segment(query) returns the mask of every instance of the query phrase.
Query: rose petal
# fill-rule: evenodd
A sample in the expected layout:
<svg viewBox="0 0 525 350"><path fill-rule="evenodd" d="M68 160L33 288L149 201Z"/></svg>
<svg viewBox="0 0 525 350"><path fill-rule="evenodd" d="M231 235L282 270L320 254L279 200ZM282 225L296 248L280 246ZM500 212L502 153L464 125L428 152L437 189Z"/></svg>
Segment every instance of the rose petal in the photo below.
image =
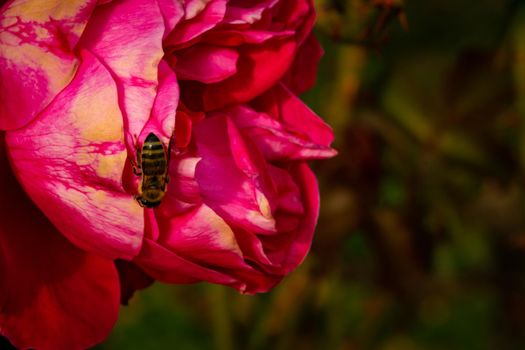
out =
<svg viewBox="0 0 525 350"><path fill-rule="evenodd" d="M303 44L299 48L297 55L287 74L283 77L282 82L294 93L298 95L310 89L315 83L317 75L317 70L318 64L323 54L323 50L313 33L311 33Z"/></svg>
<svg viewBox="0 0 525 350"><path fill-rule="evenodd" d="M232 49L216 47L208 45L195 45L185 49L181 50L177 52L177 61L175 67L178 78L182 80L193 80L205 83L213 83L221 81L235 74L238 55L236 51Z"/></svg>
<svg viewBox="0 0 525 350"><path fill-rule="evenodd" d="M205 33L202 38L204 42L222 46L236 46L247 43L259 44L271 39L282 39L286 37L293 38L299 45L303 42L306 35L311 31L315 14L313 4L310 0L289 1L279 0L269 0L265 1L229 1L225 17L219 27Z"/></svg>
<svg viewBox="0 0 525 350"><path fill-rule="evenodd" d="M234 1L229 1L226 14L224 19L224 23L233 24L252 24L260 21L265 11L268 11L275 6L275 4L279 2L279 0L270 0L258 1L254 2L244 1Z"/></svg>
<svg viewBox="0 0 525 350"><path fill-rule="evenodd" d="M272 21L287 28L293 28L296 32L296 41L300 46L310 33L313 27L315 20L315 8L313 0L305 0L289 1L281 0L279 6L273 7L273 12Z"/></svg>
<svg viewBox="0 0 525 350"><path fill-rule="evenodd" d="M202 41L212 45L232 47L239 46L246 44L253 44L264 45L266 41L275 40L285 40L283 39L293 40L295 32L292 30L282 30L280 29L275 31L267 29L249 29L245 28L235 29L237 28L225 29L207 32L202 37Z"/></svg>
<svg viewBox="0 0 525 350"><path fill-rule="evenodd" d="M210 265L211 264L221 267L228 268L237 268L245 264L239 247L236 242L234 233L224 220L205 205L201 205L192 210L179 216L171 217L163 217L159 218L159 225L161 234L158 242L170 250L187 259L197 263Z"/></svg>
<svg viewBox="0 0 525 350"><path fill-rule="evenodd" d="M205 113L201 112L196 112L188 110L183 104L179 104L177 112L176 122L175 137L175 146L177 152L185 152L189 146L192 138L192 134L193 124L198 122L205 118Z"/></svg>
<svg viewBox="0 0 525 350"><path fill-rule="evenodd" d="M276 160L281 161L319 159L333 157L337 152L329 146L333 140L333 133L330 127L312 111L298 98L282 85L279 85L251 103L255 108L264 113L259 113L247 106L237 106L228 110L229 117L233 119L238 127L256 143L268 160Z"/></svg>
<svg viewBox="0 0 525 350"><path fill-rule="evenodd" d="M246 288L244 283L235 280L234 278L215 270L196 264L181 257L175 253L168 250L150 239L145 238L141 253L134 261L140 266L151 276L157 280L168 283L193 283L205 280L210 282L219 284L230 285L242 290Z"/></svg>
<svg viewBox="0 0 525 350"><path fill-rule="evenodd" d="M56 0L41 1L33 0L27 1L17 0L5 5L0 14L0 94L2 98L0 105L0 129L5 130L15 129L27 124L42 110L50 103L57 93L63 89L73 78L79 62L73 53L73 49L81 35L95 5L95 1L81 0L64 1Z"/></svg>
<svg viewBox="0 0 525 350"><path fill-rule="evenodd" d="M305 212L301 189L295 181L299 181L292 176L295 174L287 169L282 169L276 166L269 165L268 170L276 187L279 197L277 206L277 210L281 212L285 212L290 215L299 216L304 216Z"/></svg>
<svg viewBox="0 0 525 350"><path fill-rule="evenodd" d="M223 19L226 9L227 0L212 0L206 3L200 0L191 0L185 2L185 9L184 20L178 25L176 29L171 32L165 41L165 45L169 51L178 46L184 46L198 36L214 27Z"/></svg>
<svg viewBox="0 0 525 350"><path fill-rule="evenodd" d="M123 141L122 116L117 104L117 93L113 79L97 59L85 51L82 55L83 62L75 79L32 124L23 129L7 133L7 144L16 173L29 195L46 215L67 238L81 248L114 258L118 257L128 259L137 254L140 248L144 227L142 210L129 194L123 191L121 179L127 155Z"/></svg>
<svg viewBox="0 0 525 350"><path fill-rule="evenodd" d="M225 285L232 287L243 293L251 294L265 292L270 289L282 279L282 275L274 275L262 272L250 266L236 253L231 248L236 246L231 236L225 241L216 238L212 233L219 233L213 229L214 224L219 224L216 228L223 227L231 231L224 222L208 209L196 210L197 217L192 218L191 214L185 218L168 224L169 233L165 232L168 240L165 246L145 238L142 253L134 260L149 274L160 281L171 283L192 283L203 281ZM206 215L209 220L202 220L199 215ZM177 251L185 251L186 258ZM182 227L177 226L182 223Z"/></svg>
<svg viewBox="0 0 525 350"><path fill-rule="evenodd" d="M184 13L184 10L182 6L181 2L169 0L157 0L160 9L163 17L164 18L165 28L163 39L167 37L179 22Z"/></svg>
<svg viewBox="0 0 525 350"><path fill-rule="evenodd" d="M318 116L296 96L282 84L278 84L274 88L258 98L251 103L255 110L269 114L279 121L285 129L320 147L325 148L325 152L317 155L313 158L325 158L333 156L337 153L328 147L333 142L334 136L332 129ZM307 154L312 151L306 151Z"/></svg>
<svg viewBox="0 0 525 350"><path fill-rule="evenodd" d="M214 110L235 103L242 103L252 99L274 85L290 67L296 51L296 42L288 40L281 40L259 46L239 48L240 57L237 66L237 74L219 83L204 85L193 81L183 82L183 99L186 104L196 110Z"/></svg>
<svg viewBox="0 0 525 350"><path fill-rule="evenodd" d="M133 296L136 291L149 287L154 281L151 277L147 275L144 271L134 264L134 263L123 260L116 260L115 263L118 272L121 290L121 296L120 301L122 305L128 305L129 301Z"/></svg>
<svg viewBox="0 0 525 350"><path fill-rule="evenodd" d="M319 205L320 201L317 181L315 175L310 169L306 163L300 163L291 167L290 172L295 181L299 186L302 197L302 203L304 203L304 213L299 216L295 216L294 229L286 234L261 236L260 238L264 247L266 247L266 253L270 260L276 265L281 266L283 274L287 274L296 268L305 258L310 248L319 214ZM278 228L282 220L290 219L290 214L287 209L281 207L275 212Z"/></svg>
<svg viewBox="0 0 525 350"><path fill-rule="evenodd" d="M173 153L170 163L170 169L169 174L170 180L165 198L163 200L163 205L157 209L166 217L173 217L191 210L202 202L199 186L195 179L195 168L200 159L192 156L176 157Z"/></svg>
<svg viewBox="0 0 525 350"><path fill-rule="evenodd" d="M179 100L179 89L176 75L164 60L159 63L158 78L158 87L150 117L144 126L139 139L144 138L151 132L155 133L166 145L168 145L174 132L175 124L175 118Z"/></svg>
<svg viewBox="0 0 525 350"><path fill-rule="evenodd" d="M129 150L133 149L148 135L142 130L149 120L159 86L159 65L164 54L162 42L166 32L166 25L173 27L173 23L166 24L161 10L156 2L139 0L118 1L109 6L99 6L94 12L79 44L91 51L109 69L117 84L120 105L125 121L125 132L133 137L125 139ZM172 129L174 125L174 114L170 121ZM177 18L183 17L181 12ZM162 128L159 133L163 132Z"/></svg>
<svg viewBox="0 0 525 350"><path fill-rule="evenodd" d="M267 177L264 160L256 151L255 147L247 145L248 140L244 140L233 123L223 116L216 116L205 120L195 126L195 137L199 154L202 158L196 167L195 177L199 185L203 202L228 221L245 228L260 233L275 233L275 222L271 214L271 204L273 193L272 185Z"/></svg>
<svg viewBox="0 0 525 350"><path fill-rule="evenodd" d="M112 261L101 258L85 253L74 246L61 236L46 218L31 202L17 183L10 171L3 147L3 140L0 140L0 189L3 199L10 199L0 201L0 282L0 333L4 334L17 348L35 348L43 350L54 350L85 349L105 339L116 321L118 315L119 299L119 287L117 273Z"/></svg>

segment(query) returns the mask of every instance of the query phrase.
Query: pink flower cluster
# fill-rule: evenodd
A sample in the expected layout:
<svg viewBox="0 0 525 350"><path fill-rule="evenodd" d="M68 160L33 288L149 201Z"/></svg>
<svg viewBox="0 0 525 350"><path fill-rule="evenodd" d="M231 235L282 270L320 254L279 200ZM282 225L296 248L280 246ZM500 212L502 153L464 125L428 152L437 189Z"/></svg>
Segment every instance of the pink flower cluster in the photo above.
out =
<svg viewBox="0 0 525 350"><path fill-rule="evenodd" d="M313 85L321 49L311 32L315 16L312 0L67 0L11 0L2 5L0 16L0 332L19 348L54 349L82 349L104 340L116 321L121 295L126 297L152 279L169 283L211 282L231 286L244 293L266 292L300 264L309 250L320 206L316 180L306 161L333 157L331 129L295 96ZM156 134L167 149L172 139L168 173L170 180L162 204L156 209L142 208L134 199L141 178L132 172L132 164L137 161L137 150L150 132Z"/></svg>

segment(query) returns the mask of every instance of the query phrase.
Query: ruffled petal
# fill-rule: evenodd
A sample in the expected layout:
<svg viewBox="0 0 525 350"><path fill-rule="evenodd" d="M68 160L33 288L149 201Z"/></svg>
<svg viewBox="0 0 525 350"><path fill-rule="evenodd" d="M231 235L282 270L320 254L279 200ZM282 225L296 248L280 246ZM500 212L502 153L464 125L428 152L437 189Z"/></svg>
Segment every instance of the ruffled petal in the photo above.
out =
<svg viewBox="0 0 525 350"><path fill-rule="evenodd" d="M196 210L176 218L160 218L159 223L162 231L160 240L156 242L146 238L141 253L135 260L141 267L157 280L169 283L193 283L203 281L225 285L232 287L243 293L251 294L265 292L270 289L282 279L282 275L275 275L266 273L253 267L245 260L238 247L232 229L216 214L204 205Z"/></svg>
<svg viewBox="0 0 525 350"><path fill-rule="evenodd" d="M3 199L0 204L0 333L4 335L19 349L36 348L40 350L64 350L85 349L92 346L106 338L117 319L120 293L117 273L112 261L86 253L75 247L59 234L43 214L31 203L10 172L3 146L3 140L0 140L0 189Z"/></svg>
<svg viewBox="0 0 525 350"><path fill-rule="evenodd" d="M183 47L202 34L216 26L224 17L226 9L227 0L213 0L209 1L193 0L184 2L184 16L177 28L170 33L165 41L165 45L168 49L168 51L172 50L176 47Z"/></svg>
<svg viewBox="0 0 525 350"><path fill-rule="evenodd" d="M259 21L263 18L263 14L268 11L276 5L280 0L265 0L261 1L252 2L242 1L229 1L226 14L223 22L230 24L238 24L240 25L253 24Z"/></svg>
<svg viewBox="0 0 525 350"><path fill-rule="evenodd" d="M235 123L259 148L267 160L276 161L286 161L320 159L330 158L338 153L329 146L333 140L333 133L330 127L300 100L283 86L278 86L252 102L252 106L248 105L240 105L211 114L214 115L228 115Z"/></svg>
<svg viewBox="0 0 525 350"><path fill-rule="evenodd" d="M238 51L237 69L230 78L215 82L211 80L203 80L198 69L192 72L189 64L184 72L185 76L193 81L184 82L182 90L184 103L193 110L213 111L237 103L246 103L270 88L278 82L286 74L294 60L298 50L310 33L315 16L312 0L286 1L269 1L229 1L224 19L216 27L201 33L195 37L201 45L214 46L222 48L227 47ZM184 57L182 53L176 57ZM311 81L306 79L305 85Z"/></svg>
<svg viewBox="0 0 525 350"><path fill-rule="evenodd" d="M267 178L264 160L253 145L248 145L249 140L243 139L235 125L224 116L218 116L201 121L195 128L195 137L199 154L202 158L196 167L195 178L199 185L201 195L205 203L227 221L258 233L266 233L270 234L275 232L275 222L272 216L272 198L274 194L271 182Z"/></svg>
<svg viewBox="0 0 525 350"><path fill-rule="evenodd" d="M285 130L290 134L290 147L294 147L294 152L285 152L280 154L279 146L271 145L277 139L273 137L267 140L261 139L259 144L267 143L262 148L266 150L268 156L273 157L291 156L293 158L295 152L297 159L328 158L333 156L337 153L330 146L334 138L333 129L327 124L286 87L282 84L279 84L265 94L252 101L251 106L257 111L262 112L273 117L281 126ZM251 126L249 122L243 116L236 118L246 126ZM303 150L299 149L303 145ZM279 141L281 144L284 140Z"/></svg>
<svg viewBox="0 0 525 350"><path fill-rule="evenodd" d="M270 236L260 236L261 241L270 260L277 266L279 266L282 274L287 274L296 268L305 258L310 248L315 230L319 213L320 202L318 186L315 175L310 169L306 163L300 163L292 165L289 171L295 183L298 185L301 196L302 209L299 214L296 209L285 206L281 202L275 214L278 228L281 234Z"/></svg>

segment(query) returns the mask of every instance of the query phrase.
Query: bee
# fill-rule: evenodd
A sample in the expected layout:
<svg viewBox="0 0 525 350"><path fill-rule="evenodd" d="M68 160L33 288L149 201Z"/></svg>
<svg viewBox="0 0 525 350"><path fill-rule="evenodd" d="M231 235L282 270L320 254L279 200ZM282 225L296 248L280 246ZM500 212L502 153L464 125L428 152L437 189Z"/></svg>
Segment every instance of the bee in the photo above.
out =
<svg viewBox="0 0 525 350"><path fill-rule="evenodd" d="M142 177L138 190L138 194L135 198L141 207L154 208L159 206L166 192L169 179L168 175L169 147L167 151L164 145L154 133L149 133L144 141L141 149L137 149L137 166L133 168L135 175Z"/></svg>

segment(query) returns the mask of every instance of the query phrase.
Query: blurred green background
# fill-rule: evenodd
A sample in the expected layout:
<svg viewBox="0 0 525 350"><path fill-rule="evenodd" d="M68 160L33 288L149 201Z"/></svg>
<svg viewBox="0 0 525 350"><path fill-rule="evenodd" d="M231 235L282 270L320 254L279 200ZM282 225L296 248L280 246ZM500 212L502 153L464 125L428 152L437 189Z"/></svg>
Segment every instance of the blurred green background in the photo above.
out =
<svg viewBox="0 0 525 350"><path fill-rule="evenodd" d="M128 307L122 308L119 323L109 339L96 350L131 349L385 349L525 349L525 1L499 0L375 0L320 0L316 2L319 16L316 31L326 51L320 67L318 85L303 97L308 104L334 127L339 157L313 164L321 183L322 211L312 250L305 263L270 294L245 297L228 288L210 285L170 286L158 284L135 295Z"/></svg>

